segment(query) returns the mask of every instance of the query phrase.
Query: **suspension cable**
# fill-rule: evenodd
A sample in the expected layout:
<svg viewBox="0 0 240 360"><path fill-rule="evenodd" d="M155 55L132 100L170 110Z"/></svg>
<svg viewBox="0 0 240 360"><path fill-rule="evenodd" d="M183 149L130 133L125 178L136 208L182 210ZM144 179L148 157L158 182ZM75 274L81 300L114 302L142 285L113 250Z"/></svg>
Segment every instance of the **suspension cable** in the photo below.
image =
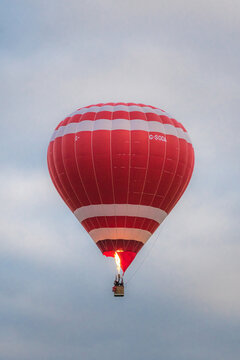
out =
<svg viewBox="0 0 240 360"><path fill-rule="evenodd" d="M142 260L142 261L130 277L125 283L126 286L133 278L140 269L141 268L143 264L149 256L153 249L156 243L159 238L163 228L164 224L161 224L161 228L159 229L158 234L152 242L151 247L150 245L146 254Z"/></svg>

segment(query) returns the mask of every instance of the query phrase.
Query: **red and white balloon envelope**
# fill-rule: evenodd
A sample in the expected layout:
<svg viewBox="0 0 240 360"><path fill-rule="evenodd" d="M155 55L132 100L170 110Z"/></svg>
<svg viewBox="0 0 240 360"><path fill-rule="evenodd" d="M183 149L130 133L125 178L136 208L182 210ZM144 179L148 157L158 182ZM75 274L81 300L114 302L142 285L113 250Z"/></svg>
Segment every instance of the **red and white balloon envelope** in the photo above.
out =
<svg viewBox="0 0 240 360"><path fill-rule="evenodd" d="M50 176L59 194L104 255L113 257L119 255L121 268L124 273L137 254L170 212L183 194L190 180L194 165L194 152L192 144L186 129L170 115L164 111L149 105L130 103L106 103L93 105L78 109L67 117L56 127L49 144L47 157Z"/></svg>

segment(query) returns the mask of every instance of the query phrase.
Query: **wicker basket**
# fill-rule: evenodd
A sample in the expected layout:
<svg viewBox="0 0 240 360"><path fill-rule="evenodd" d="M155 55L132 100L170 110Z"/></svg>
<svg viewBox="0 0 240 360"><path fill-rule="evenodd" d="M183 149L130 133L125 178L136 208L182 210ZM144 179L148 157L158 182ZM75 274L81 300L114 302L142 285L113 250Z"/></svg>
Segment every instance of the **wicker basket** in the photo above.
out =
<svg viewBox="0 0 240 360"><path fill-rule="evenodd" d="M119 285L115 287L114 296L117 297L123 297L124 295L124 286L120 285Z"/></svg>

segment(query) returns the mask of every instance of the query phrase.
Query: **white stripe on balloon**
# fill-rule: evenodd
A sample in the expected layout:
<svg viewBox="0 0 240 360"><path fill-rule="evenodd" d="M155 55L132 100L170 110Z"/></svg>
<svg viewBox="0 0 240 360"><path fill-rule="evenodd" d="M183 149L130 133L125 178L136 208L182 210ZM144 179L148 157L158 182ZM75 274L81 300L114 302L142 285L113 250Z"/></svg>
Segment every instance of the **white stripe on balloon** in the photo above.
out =
<svg viewBox="0 0 240 360"><path fill-rule="evenodd" d="M179 127L176 127L170 124L162 124L161 122L153 121L148 121L140 119L129 120L125 119L112 119L114 120L106 119L99 119L94 121L90 120L86 120L75 123L70 123L55 130L50 141L54 141L56 138L61 137L68 134L76 134L80 132L89 131L95 131L104 130L113 131L115 130L142 131L158 133L165 135L172 135L185 140L189 143L191 143L190 137L187 132L183 131L183 129Z"/></svg>
<svg viewBox="0 0 240 360"><path fill-rule="evenodd" d="M167 214L166 212L160 209L150 206L143 205L123 204L99 204L95 205L89 205L81 207L75 210L74 214L80 222L86 219L94 217L109 216L124 216L139 217L154 220L160 224L166 218Z"/></svg>
<svg viewBox="0 0 240 360"><path fill-rule="evenodd" d="M141 242L144 243L149 239L152 234L148 231L140 229L132 228L98 228L100 229L95 229L90 231L89 234L95 242L102 241L100 240L110 239L115 240L113 239L132 240L136 240Z"/></svg>

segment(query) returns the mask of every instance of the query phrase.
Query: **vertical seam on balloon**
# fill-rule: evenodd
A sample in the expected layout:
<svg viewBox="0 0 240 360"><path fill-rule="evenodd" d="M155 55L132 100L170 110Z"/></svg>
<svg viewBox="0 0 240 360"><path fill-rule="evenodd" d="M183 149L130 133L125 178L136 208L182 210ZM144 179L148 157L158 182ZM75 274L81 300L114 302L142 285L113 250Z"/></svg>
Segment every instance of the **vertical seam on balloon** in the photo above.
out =
<svg viewBox="0 0 240 360"><path fill-rule="evenodd" d="M192 146L190 143L192 151L191 153L192 155L192 161L190 166L189 169L187 180L179 196L179 200L185 191L191 179L192 174L194 165L194 151Z"/></svg>
<svg viewBox="0 0 240 360"><path fill-rule="evenodd" d="M130 179L131 167L131 163L132 153L131 155L132 147L132 137L131 124L129 108L128 103L127 104L127 111L126 111L128 114L128 123L129 127L128 131L129 135L129 146L128 163L129 161L128 170L128 178L127 195L127 201L126 206L128 206L129 201L129 197ZM124 223L125 228L127 225L127 216L125 216Z"/></svg>
<svg viewBox="0 0 240 360"><path fill-rule="evenodd" d="M156 190L153 196L150 206L152 206L153 203L157 195L159 186L161 183L162 178L164 170L164 168L166 160L166 153L167 145L167 141L165 142L164 151L164 155L163 159L162 168L161 174L157 185ZM165 137L166 137L166 129L163 122L162 122L161 115L158 115L160 119L161 124L162 123ZM159 207L158 207L159 209L161 208Z"/></svg>
<svg viewBox="0 0 240 360"><path fill-rule="evenodd" d="M188 159L189 154L188 147L186 142L183 143L185 144L186 164L184 170L183 175L181 179L180 183L176 191L175 192L171 201L167 206L166 210L169 214L169 209L170 209L172 204L176 201L177 195L183 184L183 181L185 173L187 169ZM181 146L180 148L180 152L181 152ZM180 158L180 153L179 155Z"/></svg>
<svg viewBox="0 0 240 360"><path fill-rule="evenodd" d="M129 193L130 183L131 167L131 163L132 153L131 155L132 147L132 143L131 145L132 140L132 136L131 123L130 114L129 103L127 103L127 109L129 125L130 130L128 130L129 132L129 160L128 177L128 184L127 197L127 201L126 205L128 208L129 200ZM127 223L127 216L125 216L124 226L126 227ZM129 241L128 242L125 247L126 248L128 247Z"/></svg>
<svg viewBox="0 0 240 360"><path fill-rule="evenodd" d="M185 173L187 170L188 161L189 153L188 148L188 144L187 142L183 140L184 141L185 149L186 164L184 168L184 172L183 173L182 178L178 187L175 192L173 197L171 201L168 205L166 209L166 212L169 213L169 210L174 202L175 202L178 196L176 196L181 188L183 184L183 181ZM181 152L181 146L180 148L180 152ZM180 153L179 155L180 158ZM180 143L180 140L179 141Z"/></svg>
<svg viewBox="0 0 240 360"><path fill-rule="evenodd" d="M48 157L47 162L48 160L48 165L50 176L52 180L54 185L59 193L63 201L66 202L66 201L63 199L68 197L63 194L66 193L64 189L62 190L59 186L55 178L56 175L58 182L62 183L61 182L57 174L56 168L54 162L53 153L53 149L54 141L52 144L52 154L48 153ZM70 204L73 209L74 209L74 205L70 199L67 199L67 205L69 206ZM54 171L55 175L54 177L53 173ZM49 145L50 147L50 144ZM72 212L72 209L71 210Z"/></svg>
<svg viewBox="0 0 240 360"><path fill-rule="evenodd" d="M61 150L61 156L62 164L64 169L64 173L68 182L68 185L70 185L70 189L73 191L73 195L74 194L76 198L74 202L74 204L77 198L75 192L74 192L71 184L68 177L65 166L63 158L63 139L64 135L63 135L60 140ZM70 197L68 191L66 191L67 194L70 199ZM79 206L75 206L76 210L78 207Z"/></svg>
<svg viewBox="0 0 240 360"><path fill-rule="evenodd" d="M88 200L90 205L92 205L92 202L91 202L86 190L80 171L77 159L77 150L76 152L77 141L74 141L74 153L77 169L79 177L80 180L83 188L85 192L85 194ZM94 225L94 224L92 220L90 220L90 221L92 225L93 227ZM81 114L80 119L82 118L83 114Z"/></svg>
<svg viewBox="0 0 240 360"><path fill-rule="evenodd" d="M146 114L148 113L145 113L146 118L148 123L148 149L149 153L148 160L148 167L147 171L149 170L149 166L150 152L150 130L149 121ZM146 217L145 219L143 219L142 223L142 227L143 227L146 221ZM148 225L147 230L149 230L151 222ZM145 183L146 185L146 182Z"/></svg>
<svg viewBox="0 0 240 360"><path fill-rule="evenodd" d="M75 202L70 198L69 194L66 189L63 183L60 178L57 167L55 166L56 173L59 181L66 194L68 199L70 200L73 205L74 210L75 209L77 208ZM54 140L53 147L53 160L54 158L55 150L56 146L56 142ZM61 148L62 146L62 139L61 141ZM61 152L61 158L62 156L62 150ZM55 159L54 161L54 166L55 164ZM62 161L63 163L63 159L61 159Z"/></svg>
<svg viewBox="0 0 240 360"><path fill-rule="evenodd" d="M181 197L185 191L191 179L192 174L193 170L194 162L194 150L192 144L188 144L188 146L190 145L191 147L192 161L190 166L186 183L185 183L183 188L181 192L178 197L178 200L174 203L176 204L177 202ZM188 167L187 168L188 170Z"/></svg>
<svg viewBox="0 0 240 360"><path fill-rule="evenodd" d="M141 204L142 199L145 186L147 177L148 169L149 165L150 151L150 146L149 133L149 129L150 131L148 120L145 111L143 110L147 125L148 129L147 133L148 143L148 153L147 157L146 170L143 184L142 191L139 202L138 207L138 215L139 213L139 208ZM141 226L140 228L139 226L139 231L140 231L142 226L143 226L144 221L143 219ZM136 217L134 223L135 226L136 221ZM135 246L134 249L135 251Z"/></svg>
<svg viewBox="0 0 240 360"><path fill-rule="evenodd" d="M168 187L167 191L165 193L164 197L161 202L160 205L160 209L170 191L172 185L174 181L174 179L176 175L177 170L179 162L179 158L180 158L179 154L179 150L178 150L178 156L176 167L173 175L172 178L170 185ZM178 143L178 149L179 149L180 149L179 143L179 139L178 136L174 135L177 139ZM175 126L173 122L173 124L177 135L177 131ZM171 118L170 121L172 121Z"/></svg>
<svg viewBox="0 0 240 360"><path fill-rule="evenodd" d="M192 145L190 144L192 151L192 160L190 168L190 170L188 178L186 187L187 187L191 179L191 177L192 175L195 162L195 155L194 150Z"/></svg>
<svg viewBox="0 0 240 360"><path fill-rule="evenodd" d="M114 210L114 214L115 232L115 236L117 233L116 229L117 225L116 216L116 212L115 203L116 205L115 196L114 188L113 175L113 170L112 153L112 136L113 120L114 106L112 106L112 110L111 117L110 121L111 121L110 139L110 166L111 172L112 186L113 196ZM112 239L111 240L112 242Z"/></svg>
<svg viewBox="0 0 240 360"><path fill-rule="evenodd" d="M61 144L61 153L62 157L63 165L65 172L66 175L73 192L74 193L76 198L78 201L80 206L76 207L78 208L82 206L82 202L79 198L74 188L68 175L68 171L67 173L65 164L64 160L63 151L63 141L65 133L65 130L63 133ZM74 147L74 142L73 145ZM77 126L76 124L75 126Z"/></svg>
<svg viewBox="0 0 240 360"><path fill-rule="evenodd" d="M99 187L97 180L96 171L94 162L93 149L93 136L95 129L94 129L96 122L96 118L100 108L102 107L100 105L98 111L95 112L95 116L93 122L93 131L92 129L90 140L91 138L91 150L92 162L93 170L95 178L95 180L99 196L99 198L102 205L103 203ZM108 224L107 217L105 215L105 219L107 226ZM100 227L101 227L100 223L98 219L97 217L97 219L99 226Z"/></svg>

